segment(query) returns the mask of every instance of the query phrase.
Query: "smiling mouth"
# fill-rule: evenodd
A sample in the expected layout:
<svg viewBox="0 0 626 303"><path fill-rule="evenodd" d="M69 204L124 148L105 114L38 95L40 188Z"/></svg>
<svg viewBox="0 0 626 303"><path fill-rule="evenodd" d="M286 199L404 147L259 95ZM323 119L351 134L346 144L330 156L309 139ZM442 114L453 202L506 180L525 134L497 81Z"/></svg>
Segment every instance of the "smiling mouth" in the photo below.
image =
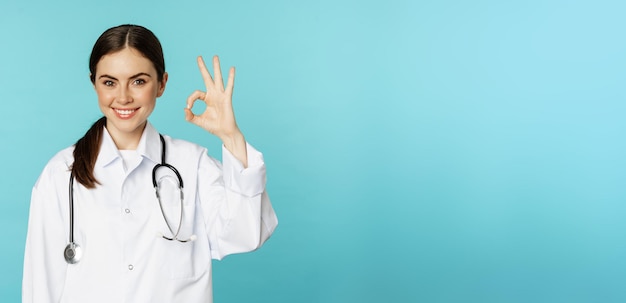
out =
<svg viewBox="0 0 626 303"><path fill-rule="evenodd" d="M134 114L139 108L131 109L119 109L115 108L113 109L118 116L118 117L123 118L129 118L133 116Z"/></svg>

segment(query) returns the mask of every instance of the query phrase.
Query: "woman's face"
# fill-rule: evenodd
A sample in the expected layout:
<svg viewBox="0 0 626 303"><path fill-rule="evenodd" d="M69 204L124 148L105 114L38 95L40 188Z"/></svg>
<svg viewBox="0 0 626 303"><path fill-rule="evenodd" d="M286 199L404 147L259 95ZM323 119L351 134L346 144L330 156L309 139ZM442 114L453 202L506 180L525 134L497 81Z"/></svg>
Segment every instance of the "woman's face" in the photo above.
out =
<svg viewBox="0 0 626 303"><path fill-rule="evenodd" d="M97 64L94 86L97 94L100 108L107 119L107 129L113 138L119 149L132 149L136 148L146 123L147 119L155 107L156 99L163 94L167 80L167 74L164 74L162 81L159 81L157 73L152 62L135 49L131 48L126 48L120 51L103 56Z"/></svg>

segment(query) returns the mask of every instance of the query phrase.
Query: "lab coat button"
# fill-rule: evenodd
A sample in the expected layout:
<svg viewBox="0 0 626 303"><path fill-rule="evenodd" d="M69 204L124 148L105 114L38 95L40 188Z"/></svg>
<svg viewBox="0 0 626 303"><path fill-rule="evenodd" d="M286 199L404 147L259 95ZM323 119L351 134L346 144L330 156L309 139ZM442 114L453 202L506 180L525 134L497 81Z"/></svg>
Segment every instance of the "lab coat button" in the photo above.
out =
<svg viewBox="0 0 626 303"><path fill-rule="evenodd" d="M130 213L130 209L126 208L125 211L125 213L129 214Z"/></svg>
<svg viewBox="0 0 626 303"><path fill-rule="evenodd" d="M128 269L132 271L134 268L134 267L131 263L129 266L128 264Z"/></svg>

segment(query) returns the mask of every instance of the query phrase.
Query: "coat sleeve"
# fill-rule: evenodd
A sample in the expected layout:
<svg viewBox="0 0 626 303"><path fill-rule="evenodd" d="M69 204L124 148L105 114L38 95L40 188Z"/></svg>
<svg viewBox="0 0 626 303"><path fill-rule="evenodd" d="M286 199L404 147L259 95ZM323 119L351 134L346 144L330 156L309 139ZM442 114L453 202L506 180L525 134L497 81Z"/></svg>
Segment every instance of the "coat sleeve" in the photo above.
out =
<svg viewBox="0 0 626 303"><path fill-rule="evenodd" d="M198 185L198 191L210 245L212 258L219 260L230 254L248 252L257 249L270 237L277 225L278 221L265 188L266 182L266 170L262 154L247 143L248 168L244 168L242 164L225 148L223 148L223 165L207 155L201 157Z"/></svg>
<svg viewBox="0 0 626 303"><path fill-rule="evenodd" d="M41 174L32 191L24 260L22 291L22 302L27 303L35 302L40 303L59 302L61 297L65 281L65 276L67 265L63 257L63 249L67 245L69 236L66 232L66 221L68 206L63 207L62 203L68 204L68 200L61 201L61 197L67 197L69 194L61 194L56 188L55 184L62 181L59 177L67 175L61 171L55 170L49 164Z"/></svg>

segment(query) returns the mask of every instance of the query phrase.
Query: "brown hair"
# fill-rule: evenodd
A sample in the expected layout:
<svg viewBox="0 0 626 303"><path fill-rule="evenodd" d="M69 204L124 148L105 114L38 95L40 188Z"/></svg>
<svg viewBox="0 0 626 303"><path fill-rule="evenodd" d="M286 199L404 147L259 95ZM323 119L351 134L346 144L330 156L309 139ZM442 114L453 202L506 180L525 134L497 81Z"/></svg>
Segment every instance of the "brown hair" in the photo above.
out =
<svg viewBox="0 0 626 303"><path fill-rule="evenodd" d="M159 81L162 81L165 71L165 66L163 53L161 45L157 37L149 30L142 26L126 24L114 27L107 30L98 38L93 47L89 60L90 80L95 84L96 70L97 65L103 56L120 51L126 48L132 48L140 52L141 54L152 62L156 70ZM76 142L73 154L74 160L71 170L77 181L87 188L95 188L97 184L100 184L93 174L94 167L98 156L102 137L103 129L106 125L106 118L102 117L93 124L83 137Z"/></svg>

